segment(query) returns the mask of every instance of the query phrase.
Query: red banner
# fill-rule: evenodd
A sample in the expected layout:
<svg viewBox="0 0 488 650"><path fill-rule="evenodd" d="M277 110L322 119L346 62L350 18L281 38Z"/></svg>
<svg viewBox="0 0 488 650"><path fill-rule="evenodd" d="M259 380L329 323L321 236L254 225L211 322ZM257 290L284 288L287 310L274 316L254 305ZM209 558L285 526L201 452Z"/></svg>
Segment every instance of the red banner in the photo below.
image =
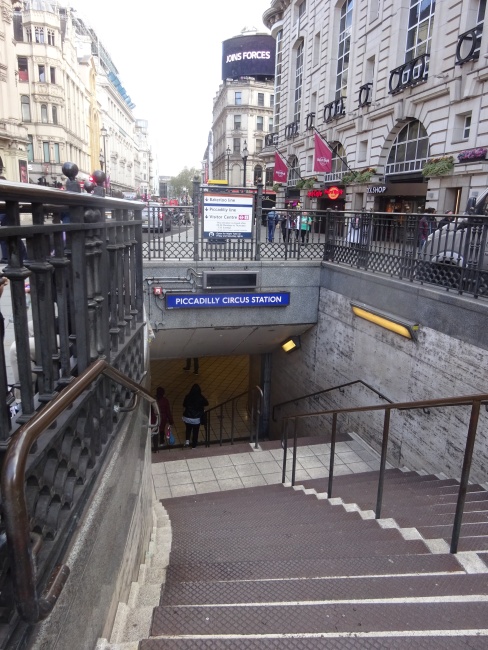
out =
<svg viewBox="0 0 488 650"><path fill-rule="evenodd" d="M273 181L279 183L286 183L288 178L288 167L286 162L277 150L275 153L275 161L274 166Z"/></svg>
<svg viewBox="0 0 488 650"><path fill-rule="evenodd" d="M316 131L314 137L315 141L314 164L313 171L317 172L328 173L332 172L332 152L327 144L319 134Z"/></svg>

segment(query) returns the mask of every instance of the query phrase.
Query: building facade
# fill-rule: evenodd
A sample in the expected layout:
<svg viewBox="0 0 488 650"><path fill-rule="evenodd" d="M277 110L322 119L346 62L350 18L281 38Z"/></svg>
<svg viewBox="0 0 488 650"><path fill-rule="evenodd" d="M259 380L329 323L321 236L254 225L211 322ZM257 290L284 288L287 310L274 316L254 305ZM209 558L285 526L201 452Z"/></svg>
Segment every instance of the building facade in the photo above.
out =
<svg viewBox="0 0 488 650"><path fill-rule="evenodd" d="M213 151L211 158L211 177L214 179L227 180L231 186L254 186L259 178L264 182L266 170L260 155L264 148L266 136L274 131L274 41L269 35L263 34L248 33L228 40L223 43L222 83L214 100L212 134Z"/></svg>
<svg viewBox="0 0 488 650"><path fill-rule="evenodd" d="M462 212L469 196L477 195L488 183L488 101L486 93L488 35L483 28L486 0L459 0L448 3L431 0L396 0L360 2L356 0L273 0L263 19L276 41L275 136L263 153L270 163L276 146L285 157L289 167L288 183L279 194L280 200L299 195L305 206L325 209L335 206L353 209L371 209L388 212L418 212L428 206L440 211ZM299 189L304 179L313 178L315 129L329 142L333 153L331 172L317 176L321 188L312 190Z"/></svg>

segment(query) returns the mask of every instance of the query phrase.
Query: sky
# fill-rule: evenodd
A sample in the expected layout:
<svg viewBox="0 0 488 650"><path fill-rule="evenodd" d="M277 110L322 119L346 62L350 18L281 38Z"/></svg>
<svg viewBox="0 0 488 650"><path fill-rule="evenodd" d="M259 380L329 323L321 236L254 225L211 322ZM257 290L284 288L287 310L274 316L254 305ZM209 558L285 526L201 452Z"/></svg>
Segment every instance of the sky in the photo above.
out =
<svg viewBox="0 0 488 650"><path fill-rule="evenodd" d="M271 0L185 0L180 2L172 0L143 0L133 3L117 0L70 0L69 4L77 11L77 15L92 27L111 57L123 86L136 106L133 111L135 118L149 120L149 131L153 152L157 158L159 175L176 176L184 167L200 169L212 123L213 100L218 90L221 78L222 41L240 34L244 28L256 27L258 32L269 33L262 22L262 15L270 6Z"/></svg>

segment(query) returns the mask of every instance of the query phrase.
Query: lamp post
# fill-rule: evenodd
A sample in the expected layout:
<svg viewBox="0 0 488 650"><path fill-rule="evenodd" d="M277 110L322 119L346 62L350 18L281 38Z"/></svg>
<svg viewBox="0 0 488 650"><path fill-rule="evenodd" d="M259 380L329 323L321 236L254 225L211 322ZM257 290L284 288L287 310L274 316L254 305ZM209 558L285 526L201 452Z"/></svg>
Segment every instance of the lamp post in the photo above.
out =
<svg viewBox="0 0 488 650"><path fill-rule="evenodd" d="M226 150L227 162L227 181L229 185L230 183L230 157L231 153L230 146L228 145Z"/></svg>
<svg viewBox="0 0 488 650"><path fill-rule="evenodd" d="M100 162L102 166L102 171L106 172L106 140L108 133L107 129L103 126L100 130L100 134L102 138L103 142L103 155L101 150L100 154ZM103 162L102 159L102 154L103 156Z"/></svg>
<svg viewBox="0 0 488 650"><path fill-rule="evenodd" d="M104 168L105 160L104 155L102 150L100 150L99 159L101 171L105 171Z"/></svg>
<svg viewBox="0 0 488 650"><path fill-rule="evenodd" d="M247 147L247 140L245 140L244 143L244 147L242 151L243 169L243 186L245 189L246 185L246 168L247 160L249 153Z"/></svg>

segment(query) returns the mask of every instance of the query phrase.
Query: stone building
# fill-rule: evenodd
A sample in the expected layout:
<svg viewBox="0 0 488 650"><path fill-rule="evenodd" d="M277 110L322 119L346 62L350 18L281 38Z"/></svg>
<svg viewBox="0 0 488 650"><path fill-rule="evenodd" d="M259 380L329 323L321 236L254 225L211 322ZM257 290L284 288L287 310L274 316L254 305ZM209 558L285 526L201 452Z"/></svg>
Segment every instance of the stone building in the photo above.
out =
<svg viewBox="0 0 488 650"><path fill-rule="evenodd" d="M306 206L322 209L336 206L354 209L371 209L389 212L416 212L429 206L441 211L462 212L469 197L478 194L488 183L488 129L486 83L488 79L486 56L488 37L483 27L487 0L455 0L449 3L432 0L395 0L377 1L273 0L262 18L276 40L275 141L287 160L290 171L288 185L279 195L280 200L299 195ZM333 153L332 172L318 176L321 187L312 191L299 189L299 179L313 178L314 138L315 129L330 143ZM274 150L273 145L264 151L268 162L272 162Z"/></svg>
<svg viewBox="0 0 488 650"><path fill-rule="evenodd" d="M231 186L254 186L258 178L264 179L265 170L260 154L264 148L266 135L274 130L273 116L274 112L274 41L269 35L249 32L223 42L223 53L222 82L214 100L213 113L213 152L211 170L213 179L227 180Z"/></svg>

